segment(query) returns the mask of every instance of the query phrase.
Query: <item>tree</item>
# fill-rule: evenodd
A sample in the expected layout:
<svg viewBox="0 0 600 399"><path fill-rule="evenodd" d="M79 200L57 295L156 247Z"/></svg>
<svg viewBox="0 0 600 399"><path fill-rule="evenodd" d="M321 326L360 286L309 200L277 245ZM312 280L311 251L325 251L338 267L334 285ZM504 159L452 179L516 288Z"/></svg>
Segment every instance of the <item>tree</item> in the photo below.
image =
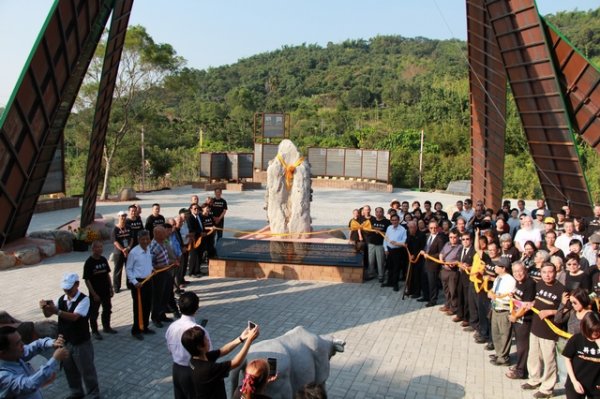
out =
<svg viewBox="0 0 600 399"><path fill-rule="evenodd" d="M100 198L105 200L108 196L108 187L112 163L116 152L124 138L144 122L147 103L150 99L151 89L159 85L167 74L175 72L183 65L184 60L177 56L172 46L168 44L156 44L143 27L139 26L132 26L128 29L123 51L113 97L112 110L103 153L105 165L103 185ZM105 38L98 47L96 54L88 71L88 75L80 93L77 106L82 107L90 107L93 103L99 86L103 59L106 47L106 34Z"/></svg>

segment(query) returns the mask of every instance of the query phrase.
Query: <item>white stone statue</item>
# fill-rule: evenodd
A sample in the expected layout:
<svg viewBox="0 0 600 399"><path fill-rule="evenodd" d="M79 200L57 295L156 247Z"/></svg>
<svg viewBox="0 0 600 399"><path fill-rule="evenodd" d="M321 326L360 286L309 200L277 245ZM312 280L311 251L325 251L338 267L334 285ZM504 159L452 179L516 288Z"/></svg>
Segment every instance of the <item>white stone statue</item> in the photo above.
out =
<svg viewBox="0 0 600 399"><path fill-rule="evenodd" d="M311 232L310 208L311 190L311 178L309 164L300 155L295 145L289 139L285 139L279 144L277 157L270 161L267 170L267 185L265 197L268 221L271 233L295 233L290 236L283 236L282 239L303 237L301 233Z"/></svg>

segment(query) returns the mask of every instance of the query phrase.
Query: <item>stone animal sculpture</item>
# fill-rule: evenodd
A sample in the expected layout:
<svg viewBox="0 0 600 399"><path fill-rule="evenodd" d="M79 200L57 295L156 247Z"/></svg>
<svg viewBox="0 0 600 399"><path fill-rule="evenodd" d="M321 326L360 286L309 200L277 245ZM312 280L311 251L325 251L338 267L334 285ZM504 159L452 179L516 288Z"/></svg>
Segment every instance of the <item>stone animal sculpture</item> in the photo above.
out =
<svg viewBox="0 0 600 399"><path fill-rule="evenodd" d="M268 384L265 394L273 399L286 399L293 398L295 393L308 383L314 382L324 386L330 372L330 358L337 352L344 352L345 342L328 335L317 335L307 330L303 326L298 326L277 338L260 341L252 345L244 363L238 368L231 371L231 384L232 392L239 388L247 362L259 358L277 358L277 379L273 382Z"/></svg>
<svg viewBox="0 0 600 399"><path fill-rule="evenodd" d="M301 157L295 145L290 140L286 139L279 144L277 157L270 161L267 170L267 187L265 197L267 215L271 233L297 233L283 238L298 238L304 233L311 231L310 203L311 199L311 177L309 163Z"/></svg>

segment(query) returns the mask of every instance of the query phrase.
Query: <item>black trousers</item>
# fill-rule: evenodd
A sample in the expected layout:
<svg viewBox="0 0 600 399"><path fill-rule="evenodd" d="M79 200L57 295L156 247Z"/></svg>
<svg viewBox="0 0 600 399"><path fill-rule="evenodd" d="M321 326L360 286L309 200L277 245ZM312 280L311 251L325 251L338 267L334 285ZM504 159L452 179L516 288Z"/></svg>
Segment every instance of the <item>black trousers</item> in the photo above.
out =
<svg viewBox="0 0 600 399"><path fill-rule="evenodd" d="M113 285L115 292L120 291L124 264L126 259L124 255L121 251L114 252L113 258L114 260L113 281Z"/></svg>
<svg viewBox="0 0 600 399"><path fill-rule="evenodd" d="M515 367L516 372L519 376L524 377L528 377L527 362L528 355L529 349L529 339L531 327L531 320L527 320L522 323L513 323L513 329L516 342L516 349L517 361Z"/></svg>
<svg viewBox="0 0 600 399"><path fill-rule="evenodd" d="M188 252L183 252L180 258L180 264L179 268L175 269L177 270L176 277L176 282L177 286L182 285L187 271L188 266L189 254Z"/></svg>
<svg viewBox="0 0 600 399"><path fill-rule="evenodd" d="M438 284L439 282L439 268L434 270L428 269L426 271L428 290L429 288L429 302L435 304L437 303L439 292Z"/></svg>
<svg viewBox="0 0 600 399"><path fill-rule="evenodd" d="M386 262L388 269L388 284L398 288L400 272L407 259L406 252L405 248L397 248L395 249L390 249L387 256Z"/></svg>
<svg viewBox="0 0 600 399"><path fill-rule="evenodd" d="M102 311L101 320L103 328L110 328L110 322L112 310L112 306L110 294L104 297L100 297L100 301L98 303L90 297L90 315L89 320L90 328L92 332L98 332L98 325L97 321L99 314L99 309L102 305Z"/></svg>
<svg viewBox="0 0 600 399"><path fill-rule="evenodd" d="M183 366L173 363L172 372L173 377L174 393L174 399L191 399L195 398L195 394L192 376L192 371L190 367Z"/></svg>
<svg viewBox="0 0 600 399"><path fill-rule="evenodd" d="M421 293L421 288L422 272L423 264L422 260L417 261L419 262L413 264L409 263L407 270L407 274L409 278L408 283L407 292L418 297Z"/></svg>
<svg viewBox="0 0 600 399"><path fill-rule="evenodd" d="M468 321L470 316L469 301L469 283L471 285L468 274L460 270L460 274L457 287L457 316L463 320Z"/></svg>
<svg viewBox="0 0 600 399"><path fill-rule="evenodd" d="M167 291L167 287L169 283L169 275L170 271L165 271L157 274L153 277L153 281L152 296L151 305L152 309L151 313L151 317L153 321L161 321L165 314L168 298L166 295Z"/></svg>
<svg viewBox="0 0 600 399"><path fill-rule="evenodd" d="M479 328L479 314L478 299L478 295L474 287L473 283L469 282L468 291L468 298L469 316L468 320L470 325L473 329L478 330Z"/></svg>
<svg viewBox="0 0 600 399"><path fill-rule="evenodd" d="M133 323L131 332L134 334L140 333L148 329L152 300L152 291L153 283L152 279L143 285L140 289L142 316L142 321L143 329L139 327L138 310L138 299L137 290L134 286L130 286L131 293L133 301ZM141 283L141 278L137 280Z"/></svg>
<svg viewBox="0 0 600 399"><path fill-rule="evenodd" d="M489 314L490 308L490 300L487 296L487 293L482 289L477 295L478 321L479 319L478 328L479 334L484 338L490 340L491 343L490 326Z"/></svg>

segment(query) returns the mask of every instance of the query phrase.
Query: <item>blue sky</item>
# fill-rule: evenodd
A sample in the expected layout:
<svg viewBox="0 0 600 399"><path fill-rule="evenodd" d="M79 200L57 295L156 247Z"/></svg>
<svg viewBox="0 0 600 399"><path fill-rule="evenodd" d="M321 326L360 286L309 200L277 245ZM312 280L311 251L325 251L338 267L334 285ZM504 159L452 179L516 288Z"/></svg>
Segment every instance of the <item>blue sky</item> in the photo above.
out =
<svg viewBox="0 0 600 399"><path fill-rule="evenodd" d="M408 37L422 36L436 39L457 38L466 40L465 0L374 0L370 1L346 0L305 0L301 1L263 0L212 0L135 0L130 23L144 25L156 42L171 44L180 56L186 58L188 66L200 69L234 63L239 59L261 52L275 50L285 45L338 43L346 39L370 38L377 35L396 34ZM53 0L0 0L0 106L6 104ZM574 9L584 10L600 8L600 0L537 0L541 14Z"/></svg>

